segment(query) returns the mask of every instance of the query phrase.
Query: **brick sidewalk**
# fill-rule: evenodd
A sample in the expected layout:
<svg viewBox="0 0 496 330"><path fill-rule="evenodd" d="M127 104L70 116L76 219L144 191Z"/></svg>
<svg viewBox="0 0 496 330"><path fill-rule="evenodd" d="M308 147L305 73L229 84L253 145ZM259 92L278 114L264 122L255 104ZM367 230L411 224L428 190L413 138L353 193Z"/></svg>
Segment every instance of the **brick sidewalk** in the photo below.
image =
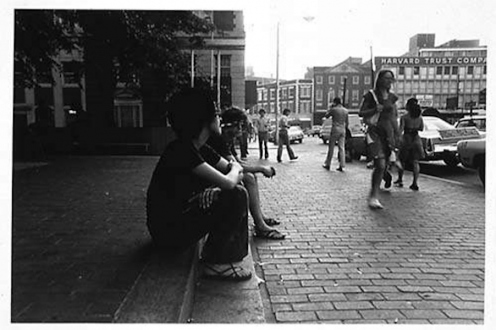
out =
<svg viewBox="0 0 496 330"><path fill-rule="evenodd" d="M14 171L13 184L12 261L12 289L11 322L111 322L117 308L147 261L150 240L145 226L145 198L147 186L157 159L156 157L68 157L57 159L44 166Z"/></svg>
<svg viewBox="0 0 496 330"><path fill-rule="evenodd" d="M273 180L260 179L262 206L267 215L276 216L283 222L278 228L289 235L284 241L255 240L255 262L262 278L266 278L266 303L270 309L266 319L275 322L342 323L426 323L438 324L460 323L483 324L484 284L484 223L485 197L483 189L457 185L422 176L419 182L421 190L416 193L407 188L395 188L390 192L380 193L385 210L373 211L367 207L366 200L370 184L371 171L365 168L365 162L356 162L347 165L346 172L326 171L321 167L327 147L309 142L292 147L300 158L297 162L288 162L285 150L282 164L274 163L274 153L268 161L277 168L277 175ZM411 174L407 172L405 182L411 182ZM254 155L249 161L257 162ZM338 165L334 159L332 169Z"/></svg>

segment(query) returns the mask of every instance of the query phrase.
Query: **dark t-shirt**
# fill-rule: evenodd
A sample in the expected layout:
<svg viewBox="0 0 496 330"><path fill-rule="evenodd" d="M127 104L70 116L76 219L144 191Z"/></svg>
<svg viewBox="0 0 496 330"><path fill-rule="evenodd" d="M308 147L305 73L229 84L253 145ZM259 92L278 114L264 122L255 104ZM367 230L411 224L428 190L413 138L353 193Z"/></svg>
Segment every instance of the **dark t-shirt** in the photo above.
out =
<svg viewBox="0 0 496 330"><path fill-rule="evenodd" d="M202 191L212 184L202 179L193 173L193 169L205 162L213 166L220 160L220 156L206 144L198 151L190 141L184 141L177 139L168 145L162 155L153 173L152 178L147 191L147 215L149 223L159 221L161 222L175 219L187 207L189 198Z"/></svg>
<svg viewBox="0 0 496 330"><path fill-rule="evenodd" d="M226 142L221 135L211 135L206 144L210 146L217 153L224 158L226 158L230 156L236 156L232 153L232 149L234 145L234 141L231 141L231 143Z"/></svg>

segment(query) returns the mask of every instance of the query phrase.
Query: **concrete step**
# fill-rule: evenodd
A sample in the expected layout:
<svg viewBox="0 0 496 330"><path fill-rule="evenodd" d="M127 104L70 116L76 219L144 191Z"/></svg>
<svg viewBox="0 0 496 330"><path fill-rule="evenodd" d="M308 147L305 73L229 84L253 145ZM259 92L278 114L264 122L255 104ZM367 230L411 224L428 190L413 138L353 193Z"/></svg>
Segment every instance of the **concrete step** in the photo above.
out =
<svg viewBox="0 0 496 330"><path fill-rule="evenodd" d="M261 280L256 276L251 251L249 248L249 254L243 262L243 267L252 271L252 277L249 281L241 282L230 282L204 279L199 277L195 290L195 298L192 310L192 323L236 323L240 324L259 323L265 323L264 310L259 285Z"/></svg>
<svg viewBox="0 0 496 330"><path fill-rule="evenodd" d="M114 323L186 323L190 317L194 293L194 287L197 276L199 249L199 244L179 255L171 255L155 252L115 314Z"/></svg>

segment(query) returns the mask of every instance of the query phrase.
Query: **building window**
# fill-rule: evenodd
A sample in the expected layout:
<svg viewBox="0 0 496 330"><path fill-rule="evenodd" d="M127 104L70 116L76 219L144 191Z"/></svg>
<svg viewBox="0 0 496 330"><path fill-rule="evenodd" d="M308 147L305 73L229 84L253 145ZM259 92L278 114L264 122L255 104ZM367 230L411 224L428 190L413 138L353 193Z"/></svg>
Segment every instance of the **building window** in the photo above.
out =
<svg viewBox="0 0 496 330"><path fill-rule="evenodd" d="M486 75L487 73L487 67L488 66L484 65L483 70L483 74Z"/></svg>
<svg viewBox="0 0 496 330"><path fill-rule="evenodd" d="M290 99L294 98L295 92L295 88L293 87L289 87L288 89L289 95L289 97Z"/></svg>
<svg viewBox="0 0 496 330"><path fill-rule="evenodd" d="M359 91L357 90L352 90L352 101L358 101L359 99Z"/></svg>
<svg viewBox="0 0 496 330"><path fill-rule="evenodd" d="M481 76L482 71L482 67L480 66L476 66L475 69L475 78L480 78Z"/></svg>
<svg viewBox="0 0 496 330"><path fill-rule="evenodd" d="M289 101L288 104L288 108L292 111L296 110L295 109L294 105L294 101Z"/></svg>
<svg viewBox="0 0 496 330"><path fill-rule="evenodd" d="M437 66L436 69L436 75L442 75L443 69L443 67L441 66Z"/></svg>
<svg viewBox="0 0 496 330"><path fill-rule="evenodd" d="M79 76L79 69L80 63L75 61L70 61L72 62L63 62L62 64L63 76L63 82L65 85L74 84L79 84L80 79Z"/></svg>
<svg viewBox="0 0 496 330"><path fill-rule="evenodd" d="M474 66L468 66L467 70L467 74L469 75L472 75L474 72Z"/></svg>
<svg viewBox="0 0 496 330"><path fill-rule="evenodd" d="M435 93L441 93L441 83L440 81L436 81L435 84L435 90L434 88Z"/></svg>
<svg viewBox="0 0 496 330"><path fill-rule="evenodd" d="M143 127L142 105L140 101L129 101L125 102L116 102L114 106L114 118L116 126L121 128L130 127Z"/></svg>
<svg viewBox="0 0 496 330"><path fill-rule="evenodd" d="M444 69L444 75L450 75L450 68L452 67L448 66L445 66Z"/></svg>
<svg viewBox="0 0 496 330"><path fill-rule="evenodd" d="M281 94L282 99L287 99L287 93L288 95L287 91L287 88L283 88L282 91L282 96Z"/></svg>
<svg viewBox="0 0 496 330"><path fill-rule="evenodd" d="M404 85L405 84L401 81L399 81L400 82L397 82L396 86L398 94L399 93L403 93Z"/></svg>
<svg viewBox="0 0 496 330"><path fill-rule="evenodd" d="M411 82L406 82L405 85L405 93L411 93L412 86Z"/></svg>
<svg viewBox="0 0 496 330"><path fill-rule="evenodd" d="M414 81L413 84L413 88L412 92L415 93L419 93L419 83L418 81Z"/></svg>
<svg viewBox="0 0 496 330"><path fill-rule="evenodd" d="M364 84L368 85L371 84L371 77L369 76L365 76L364 79Z"/></svg>
<svg viewBox="0 0 496 330"><path fill-rule="evenodd" d="M414 76L418 76L420 71L420 67L418 66L414 66L413 69L413 74Z"/></svg>
<svg viewBox="0 0 496 330"><path fill-rule="evenodd" d="M263 100L266 101L268 100L268 89L264 89L263 92Z"/></svg>
<svg viewBox="0 0 496 330"><path fill-rule="evenodd" d="M406 67L405 72L405 77L407 78L411 78L412 76L413 68L411 67Z"/></svg>
<svg viewBox="0 0 496 330"><path fill-rule="evenodd" d="M340 79L340 84L343 85L345 84L345 80L348 80L346 78L348 77L344 76L341 76Z"/></svg>
<svg viewBox="0 0 496 330"><path fill-rule="evenodd" d="M458 67L456 66L452 66L451 74L452 73L454 75L458 74Z"/></svg>
<svg viewBox="0 0 496 330"><path fill-rule="evenodd" d="M312 96L310 94L310 87L306 86L302 86L301 88L300 86L300 97L308 97Z"/></svg>
<svg viewBox="0 0 496 330"><path fill-rule="evenodd" d="M275 98L275 89L270 89L270 100L274 100Z"/></svg>
<svg viewBox="0 0 496 330"><path fill-rule="evenodd" d="M318 101L322 101L323 99L323 94L322 89L316 89L316 100Z"/></svg>
<svg viewBox="0 0 496 330"><path fill-rule="evenodd" d="M316 83L320 85L323 84L323 77L321 75L317 75L316 78Z"/></svg>
<svg viewBox="0 0 496 330"><path fill-rule="evenodd" d="M399 75L404 75L405 73L405 67L404 66L400 66L399 69Z"/></svg>
<svg viewBox="0 0 496 330"><path fill-rule="evenodd" d="M358 85L359 83L359 76L353 76L352 80L353 78L353 83L354 85Z"/></svg>
<svg viewBox="0 0 496 330"><path fill-rule="evenodd" d="M334 75L330 75L328 78L328 83L331 84L335 84L335 77Z"/></svg>
<svg viewBox="0 0 496 330"><path fill-rule="evenodd" d="M428 70L428 78L434 78L435 68L433 67L429 67Z"/></svg>
<svg viewBox="0 0 496 330"><path fill-rule="evenodd" d="M425 79L427 78L427 67L420 67L420 78Z"/></svg>

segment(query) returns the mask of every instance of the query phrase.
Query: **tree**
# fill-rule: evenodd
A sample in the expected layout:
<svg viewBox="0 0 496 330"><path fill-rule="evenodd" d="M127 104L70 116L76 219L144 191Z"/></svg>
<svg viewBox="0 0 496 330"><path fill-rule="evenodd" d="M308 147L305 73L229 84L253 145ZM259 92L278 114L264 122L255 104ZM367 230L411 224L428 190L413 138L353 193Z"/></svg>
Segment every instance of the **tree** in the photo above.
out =
<svg viewBox="0 0 496 330"><path fill-rule="evenodd" d="M28 86L36 85L38 75L51 72L51 68L60 65L54 60L61 50L82 49L84 56L83 72L86 78L87 106L91 122L95 125L109 124L113 106L113 98L117 80L131 82L133 77L142 75L145 70L151 70L158 80L160 97L164 99L178 88L187 83L189 78L189 56L182 51L186 47L201 47L203 39L196 35L208 33L212 27L207 21L196 16L190 11L138 11L116 10L16 10L15 45L16 72L20 72L22 79L18 79L19 83Z"/></svg>

